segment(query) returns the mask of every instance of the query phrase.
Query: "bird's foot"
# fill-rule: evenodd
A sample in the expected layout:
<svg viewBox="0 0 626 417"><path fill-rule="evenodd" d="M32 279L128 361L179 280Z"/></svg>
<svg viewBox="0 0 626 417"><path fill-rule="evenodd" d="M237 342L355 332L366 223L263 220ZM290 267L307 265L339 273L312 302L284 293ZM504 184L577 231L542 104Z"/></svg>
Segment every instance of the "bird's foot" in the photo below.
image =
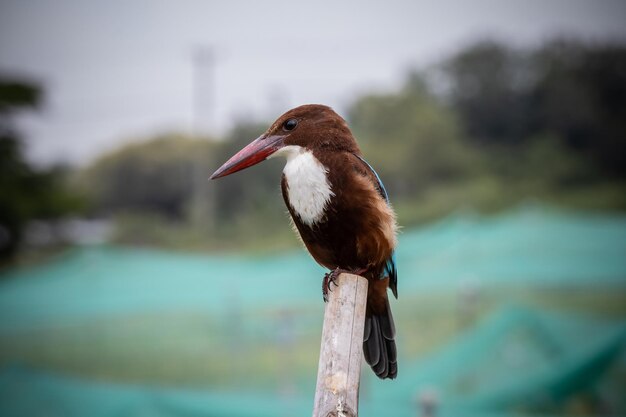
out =
<svg viewBox="0 0 626 417"><path fill-rule="evenodd" d="M325 274L322 284L322 290L324 303L328 301L328 294L331 290L331 284L337 285L336 280L342 272L349 272L338 267L330 272Z"/></svg>
<svg viewBox="0 0 626 417"><path fill-rule="evenodd" d="M328 301L328 292L332 291L331 284L338 286L336 281L340 274L345 273L354 274L359 275L365 272L368 268L364 268L352 270L343 269L338 267L330 272L325 274L322 284L322 290L324 303Z"/></svg>

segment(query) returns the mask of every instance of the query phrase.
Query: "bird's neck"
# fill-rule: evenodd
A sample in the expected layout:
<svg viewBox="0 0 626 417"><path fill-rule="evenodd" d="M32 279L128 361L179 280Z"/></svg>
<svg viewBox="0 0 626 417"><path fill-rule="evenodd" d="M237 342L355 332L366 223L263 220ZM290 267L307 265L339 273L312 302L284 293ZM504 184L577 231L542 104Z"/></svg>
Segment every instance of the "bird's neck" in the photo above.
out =
<svg viewBox="0 0 626 417"><path fill-rule="evenodd" d="M282 148L279 152L288 159L283 171L287 185L288 193L288 203L304 224L311 226L324 221L326 208L334 195L328 177L328 169L314 156L313 152L302 147L293 145Z"/></svg>

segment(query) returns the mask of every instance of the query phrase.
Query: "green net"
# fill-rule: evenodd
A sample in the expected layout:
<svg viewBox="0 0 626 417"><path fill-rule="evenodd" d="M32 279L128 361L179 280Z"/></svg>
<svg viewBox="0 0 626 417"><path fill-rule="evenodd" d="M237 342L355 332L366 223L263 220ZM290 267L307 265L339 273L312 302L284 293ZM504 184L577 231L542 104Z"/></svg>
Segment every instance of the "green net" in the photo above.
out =
<svg viewBox="0 0 626 417"><path fill-rule="evenodd" d="M311 414L323 310L320 283L323 272L302 250L270 257L177 254L151 250L105 246L74 249L40 266L4 271L0 284L0 415L103 416L123 415L286 416ZM364 367L361 395L361 416L417 416L421 407L436 406L438 416L571 415L626 415L623 391L626 381L624 310L626 303L626 217L558 212L538 207L527 207L495 217L457 215L422 229L402 233L397 254L400 300L392 302L399 334L400 374L396 381L379 381ZM509 308L510 303L522 303L525 307ZM466 317L486 317L477 322Z"/></svg>

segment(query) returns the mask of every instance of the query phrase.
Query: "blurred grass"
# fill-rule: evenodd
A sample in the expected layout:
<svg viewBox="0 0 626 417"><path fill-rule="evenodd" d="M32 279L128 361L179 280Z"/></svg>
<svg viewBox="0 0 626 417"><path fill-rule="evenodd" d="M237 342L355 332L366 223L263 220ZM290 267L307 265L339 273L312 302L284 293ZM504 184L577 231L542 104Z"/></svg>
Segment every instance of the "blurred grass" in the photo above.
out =
<svg viewBox="0 0 626 417"><path fill-rule="evenodd" d="M311 382L314 378L317 363L322 314L321 305L292 311L270 310L241 312L232 316L213 317L193 311L173 313L135 315L92 321L59 327L48 327L15 334L0 343L0 365L19 363L42 369L100 380L184 386L207 386L223 388L238 388L275 389L286 383ZM423 357L448 343L457 335L501 305L518 304L565 312L580 312L617 319L626 319L626 295L623 291L544 288L532 290L492 290L479 296L472 308L460 310L456 293L434 293L404 298L393 306L397 325L400 360L405 361ZM284 332L286 316L290 324L288 337Z"/></svg>
<svg viewBox="0 0 626 417"><path fill-rule="evenodd" d="M394 205L400 225L421 224L436 220L457 211L470 210L488 214L501 212L522 201L535 201L561 208L578 209L592 211L615 211L626 210L626 184L618 181L586 184L570 188L555 188L529 180L522 181L518 180L504 181L503 180L489 176L458 183L453 183L431 188L417 198L400 201Z"/></svg>
<svg viewBox="0 0 626 417"><path fill-rule="evenodd" d="M483 176L462 181L443 184L425 190L417 196L392 202L400 225L404 228L426 224L460 211L471 211L484 214L494 214L501 213L520 203L536 202L558 208L592 211L614 212L626 210L626 184L620 181L606 181L578 184L574 187L556 187L538 180L528 179L513 179L508 181L492 176ZM285 208L279 204L281 199L278 192L266 198L275 200L252 211L245 211L233 221L216 225L212 231L207 224L170 219L157 213L135 212L126 212L116 215L112 240L127 245L151 247L155 245L172 250L196 252L230 251L257 254L275 253L302 245L290 226L291 221Z"/></svg>

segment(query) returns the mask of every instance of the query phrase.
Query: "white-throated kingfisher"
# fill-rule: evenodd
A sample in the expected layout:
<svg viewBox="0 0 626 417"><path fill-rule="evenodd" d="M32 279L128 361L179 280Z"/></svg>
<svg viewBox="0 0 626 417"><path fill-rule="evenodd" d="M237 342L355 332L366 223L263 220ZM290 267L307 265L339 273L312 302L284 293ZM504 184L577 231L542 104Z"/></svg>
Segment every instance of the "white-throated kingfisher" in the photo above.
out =
<svg viewBox="0 0 626 417"><path fill-rule="evenodd" d="M345 120L329 107L321 105L304 105L288 111L276 120L268 130L232 157L212 175L211 179L219 178L249 167L271 157L284 156L287 160L282 176L281 185L283 197L297 231L309 252L318 263L331 271L324 278L322 286L325 300L330 286L342 271L355 273L369 279L363 349L365 358L378 377L394 379L397 374L395 327L388 300L387 287L397 296L397 273L394 258L397 227L394 212L389 203L387 193L378 175L365 160Z"/></svg>

